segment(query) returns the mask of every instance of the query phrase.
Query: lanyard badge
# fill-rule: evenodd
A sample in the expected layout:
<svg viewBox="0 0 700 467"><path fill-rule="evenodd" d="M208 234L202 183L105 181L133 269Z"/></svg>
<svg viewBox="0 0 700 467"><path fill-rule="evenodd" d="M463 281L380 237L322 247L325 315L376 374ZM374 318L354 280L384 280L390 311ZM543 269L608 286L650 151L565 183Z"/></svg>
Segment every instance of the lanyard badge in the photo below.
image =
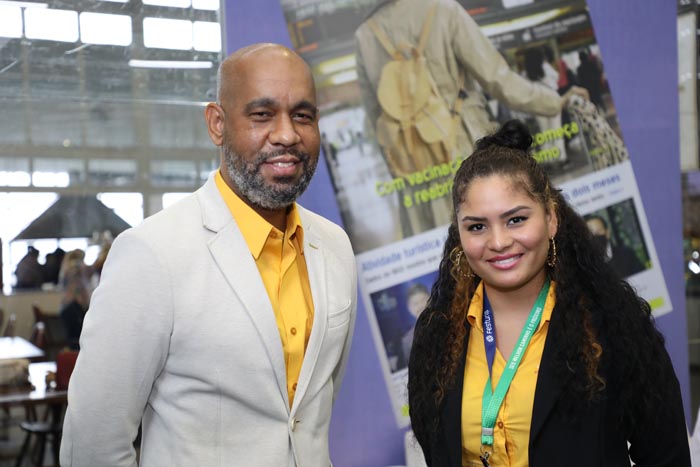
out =
<svg viewBox="0 0 700 467"><path fill-rule="evenodd" d="M496 344L495 325L491 308L484 288L483 295L483 312L482 321L489 376L484 389L482 404L482 427L481 442L482 446L480 459L484 467L491 466L488 461L494 441L493 434L498 412L531 338L540 322L542 314L550 286L550 282L547 278L530 312L525 326L521 332L518 342L509 359L496 388L492 390L491 374L496 351Z"/></svg>
<svg viewBox="0 0 700 467"><path fill-rule="evenodd" d="M485 449L484 445L482 445L481 450L481 454L479 457L483 465L483 467L491 467L488 461L489 458L491 454L488 450Z"/></svg>

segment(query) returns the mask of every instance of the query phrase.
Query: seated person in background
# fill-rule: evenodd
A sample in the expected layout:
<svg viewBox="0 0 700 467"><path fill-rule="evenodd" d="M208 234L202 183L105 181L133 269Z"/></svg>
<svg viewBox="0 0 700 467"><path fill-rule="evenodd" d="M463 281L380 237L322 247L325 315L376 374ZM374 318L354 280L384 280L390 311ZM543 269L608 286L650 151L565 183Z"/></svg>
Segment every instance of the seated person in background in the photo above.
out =
<svg viewBox="0 0 700 467"><path fill-rule="evenodd" d="M17 280L15 288L20 289L25 289L40 288L43 282L44 273L43 270L43 266L38 262L39 251L35 248L29 245L27 254L20 261L17 266L15 273Z"/></svg>
<svg viewBox="0 0 700 467"><path fill-rule="evenodd" d="M104 263L109 248L103 246L102 250L96 260L91 266L84 263L85 252L78 248L65 254L59 274L59 284L63 291L61 303L60 315L65 324L67 339L72 348L78 348L78 342L82 329L83 319L88 308L92 291L92 279L93 275L100 272Z"/></svg>
<svg viewBox="0 0 700 467"><path fill-rule="evenodd" d="M56 285L59 283L59 275L61 266L66 252L58 246L55 251L46 255L43 274L44 280L43 278L44 283L48 283Z"/></svg>

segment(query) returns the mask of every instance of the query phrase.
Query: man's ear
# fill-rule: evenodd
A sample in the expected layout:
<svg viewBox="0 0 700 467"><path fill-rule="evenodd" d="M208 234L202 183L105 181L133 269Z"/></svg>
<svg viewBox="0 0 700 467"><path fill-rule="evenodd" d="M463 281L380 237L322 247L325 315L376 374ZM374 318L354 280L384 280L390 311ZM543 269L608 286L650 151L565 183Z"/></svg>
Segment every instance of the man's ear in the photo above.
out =
<svg viewBox="0 0 700 467"><path fill-rule="evenodd" d="M223 108L219 104L213 103L209 103L206 107L204 112L208 133L214 145L218 147L223 144L224 124L224 119L225 117Z"/></svg>

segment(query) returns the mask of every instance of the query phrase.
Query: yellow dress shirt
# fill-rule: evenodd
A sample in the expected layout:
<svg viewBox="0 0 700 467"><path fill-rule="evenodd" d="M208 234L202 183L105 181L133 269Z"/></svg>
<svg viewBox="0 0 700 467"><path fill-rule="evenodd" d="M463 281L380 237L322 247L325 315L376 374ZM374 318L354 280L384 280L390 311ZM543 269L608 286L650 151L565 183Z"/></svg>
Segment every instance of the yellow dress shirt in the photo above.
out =
<svg viewBox="0 0 700 467"><path fill-rule="evenodd" d="M555 303L556 283L552 282L546 300L540 324L532 337L499 410L494 431L494 444L489 461L493 467L528 467L530 429L538 372L551 316ZM484 342L482 322L483 308L483 283L478 286L470 304L467 318L471 326L466 361L462 399L462 467L484 467L479 458L481 447L481 425L483 393L489 374ZM506 365L507 361L497 348L492 370L492 386L496 387Z"/></svg>
<svg viewBox="0 0 700 467"><path fill-rule="evenodd" d="M296 205L293 204L287 215L286 231L282 232L266 221L230 189L218 171L215 177L216 184L235 220L254 258L267 292L274 311L285 357L289 402L291 408L312 326L314 309L308 273L303 253L303 229Z"/></svg>

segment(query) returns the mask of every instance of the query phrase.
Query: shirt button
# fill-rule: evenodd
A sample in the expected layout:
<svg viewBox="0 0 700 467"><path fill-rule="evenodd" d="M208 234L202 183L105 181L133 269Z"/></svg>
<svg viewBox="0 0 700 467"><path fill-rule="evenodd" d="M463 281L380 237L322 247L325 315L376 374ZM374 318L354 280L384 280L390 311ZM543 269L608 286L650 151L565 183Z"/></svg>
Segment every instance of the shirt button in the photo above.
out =
<svg viewBox="0 0 700 467"><path fill-rule="evenodd" d="M295 392L297 388L297 383L295 382L292 386L292 388Z"/></svg>
<svg viewBox="0 0 700 467"><path fill-rule="evenodd" d="M503 429L504 425L502 422L503 421L499 421L497 424L497 425L499 429Z"/></svg>
<svg viewBox="0 0 700 467"><path fill-rule="evenodd" d="M295 327L293 327L290 329L290 333L293 335L296 335L297 331Z"/></svg>

